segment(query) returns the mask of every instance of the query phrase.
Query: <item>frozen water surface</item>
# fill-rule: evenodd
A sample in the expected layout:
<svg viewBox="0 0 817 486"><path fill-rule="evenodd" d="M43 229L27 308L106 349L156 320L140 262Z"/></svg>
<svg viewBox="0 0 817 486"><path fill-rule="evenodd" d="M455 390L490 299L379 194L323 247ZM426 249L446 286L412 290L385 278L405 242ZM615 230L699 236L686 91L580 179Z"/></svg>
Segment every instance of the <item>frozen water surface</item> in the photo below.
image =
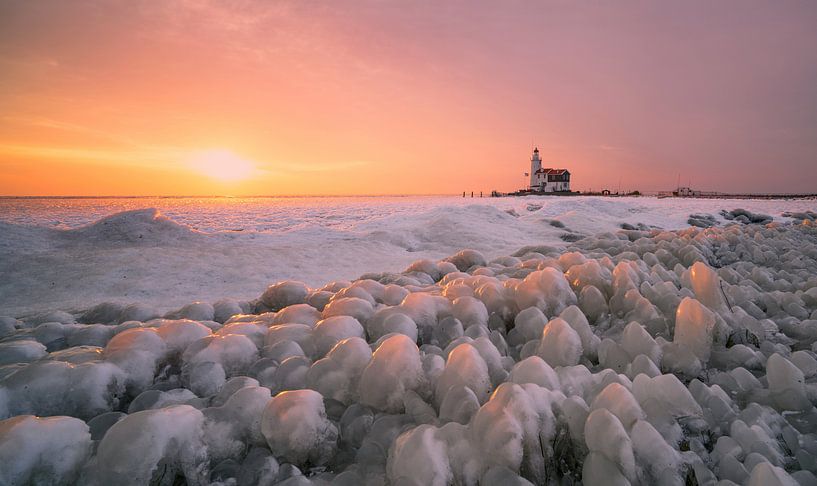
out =
<svg viewBox="0 0 817 486"><path fill-rule="evenodd" d="M0 484L426 484L503 485L508 484L817 485L817 233L815 201L753 201L559 197L489 199L408 197L404 198L176 199L0 199L0 418Z"/></svg>

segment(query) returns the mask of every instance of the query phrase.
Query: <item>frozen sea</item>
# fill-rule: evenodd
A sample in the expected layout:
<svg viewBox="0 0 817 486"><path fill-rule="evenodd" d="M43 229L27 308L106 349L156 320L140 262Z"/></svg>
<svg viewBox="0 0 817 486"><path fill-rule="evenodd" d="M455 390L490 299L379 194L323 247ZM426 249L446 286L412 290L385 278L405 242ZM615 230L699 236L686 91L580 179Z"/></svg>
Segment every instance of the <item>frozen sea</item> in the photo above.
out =
<svg viewBox="0 0 817 486"><path fill-rule="evenodd" d="M586 486L696 484L786 486L817 484L817 218L815 201L777 201L567 197L480 199L449 197L247 198L0 199L0 484L167 485L481 485L582 484Z"/></svg>
<svg viewBox="0 0 817 486"><path fill-rule="evenodd" d="M569 239L620 229L622 224L669 229L685 228L690 214L710 214L723 223L719 210L740 208L767 214L782 222L784 211L817 210L815 200L729 200L575 197L467 198L456 196L407 196L403 197L270 197L248 198L215 197L51 198L0 198L0 314L21 317L52 310L76 312L105 301L124 303L141 302L166 311L193 301L213 301L226 296L242 300L254 298L270 283L293 278L315 288L335 280L350 280L368 272L401 271L412 262L424 258L438 260L466 248L478 250L489 259L511 253L523 246L544 244L564 248Z"/></svg>

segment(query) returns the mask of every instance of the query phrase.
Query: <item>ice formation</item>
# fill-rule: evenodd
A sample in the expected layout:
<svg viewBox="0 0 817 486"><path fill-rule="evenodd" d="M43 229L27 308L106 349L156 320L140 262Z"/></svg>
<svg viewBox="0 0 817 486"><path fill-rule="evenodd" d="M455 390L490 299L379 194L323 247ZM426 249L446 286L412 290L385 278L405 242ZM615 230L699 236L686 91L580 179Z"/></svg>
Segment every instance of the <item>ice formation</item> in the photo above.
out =
<svg viewBox="0 0 817 486"><path fill-rule="evenodd" d="M511 256L489 259L476 250L465 250L443 260L421 258L399 273L367 274L355 281L336 281L316 289L297 281L275 282L253 301L194 302L162 315L150 306L103 303L76 314L56 311L22 319L0 317L0 484L461 484L465 485L534 484L688 484L817 485L817 236L813 213L797 212L784 224L754 210L727 211L720 217L693 212L694 226L672 232L640 225L580 238L563 249L542 245L525 247ZM100 227L82 230L110 244L112 228ZM155 228L152 212L128 216L147 229ZM549 230L560 228L540 217ZM561 226L577 226L567 217Z"/></svg>

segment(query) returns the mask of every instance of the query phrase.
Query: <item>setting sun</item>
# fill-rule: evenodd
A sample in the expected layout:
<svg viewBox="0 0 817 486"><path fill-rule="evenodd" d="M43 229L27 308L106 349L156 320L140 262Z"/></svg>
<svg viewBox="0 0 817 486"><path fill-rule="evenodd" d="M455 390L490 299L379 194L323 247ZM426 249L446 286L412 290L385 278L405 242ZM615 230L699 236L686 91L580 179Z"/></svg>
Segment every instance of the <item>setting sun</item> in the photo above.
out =
<svg viewBox="0 0 817 486"><path fill-rule="evenodd" d="M245 159L230 151L225 149L214 149L204 151L196 152L187 159L188 166L195 171L211 178L226 182L233 182L247 179L257 172L256 165L252 161Z"/></svg>

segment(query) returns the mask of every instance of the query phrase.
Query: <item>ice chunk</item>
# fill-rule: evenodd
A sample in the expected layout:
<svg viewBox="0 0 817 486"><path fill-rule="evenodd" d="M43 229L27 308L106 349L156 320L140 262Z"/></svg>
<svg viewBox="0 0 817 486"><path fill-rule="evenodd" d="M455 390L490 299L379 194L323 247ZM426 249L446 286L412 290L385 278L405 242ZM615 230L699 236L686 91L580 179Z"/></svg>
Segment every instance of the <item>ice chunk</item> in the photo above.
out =
<svg viewBox="0 0 817 486"><path fill-rule="evenodd" d="M594 322L598 322L601 318L609 313L609 309L607 301L601 291L593 285L587 285L580 291L578 299L578 304L580 308L590 321Z"/></svg>
<svg viewBox="0 0 817 486"><path fill-rule="evenodd" d="M312 327L322 318L322 313L309 304L294 304L286 307L277 312L273 320L273 324L285 324L294 323L303 324Z"/></svg>
<svg viewBox="0 0 817 486"><path fill-rule="evenodd" d="M775 466L767 462L761 462L755 466L752 470L746 486L799 486L799 483L787 473L784 469Z"/></svg>
<svg viewBox="0 0 817 486"><path fill-rule="evenodd" d="M438 437L437 428L429 425L421 425L398 436L389 452L387 467L387 476L391 484L414 485L445 486L453 482L453 474L449 462L446 442Z"/></svg>
<svg viewBox="0 0 817 486"><path fill-rule="evenodd" d="M455 385L448 388L440 406L439 418L441 422L456 422L462 424L468 424L480 407L480 401L474 393L469 387L462 385Z"/></svg>
<svg viewBox="0 0 817 486"><path fill-rule="evenodd" d="M5 414L0 403L0 417L21 414L52 415L69 415L87 419L104 412L110 411L116 407L125 391L125 373L118 367L111 363L96 361L75 365L61 361L39 361L28 365L7 377L0 384L0 393L5 391L7 398Z"/></svg>
<svg viewBox="0 0 817 486"><path fill-rule="evenodd" d="M455 265L458 270L464 272L475 266L486 266L487 262L484 256L477 251L469 249L465 249L452 256L445 259L444 262L449 262Z"/></svg>
<svg viewBox="0 0 817 486"><path fill-rule="evenodd" d="M716 272L704 263L699 261L693 264L689 271L689 276L696 299L705 306L716 311L725 308L720 279Z"/></svg>
<svg viewBox="0 0 817 486"><path fill-rule="evenodd" d="M468 343L463 343L456 347L449 355L444 371L438 379L435 394L436 402L438 406L442 403L449 388L456 386L464 386L472 390L480 403L484 403L492 389L487 364L475 347Z"/></svg>
<svg viewBox="0 0 817 486"><path fill-rule="evenodd" d="M639 419L633 426L631 432L631 439L634 452L639 464L649 471L651 482L656 483L663 482L672 477L678 484L680 480L680 467L682 460L679 452L672 448L649 422Z"/></svg>
<svg viewBox="0 0 817 486"><path fill-rule="evenodd" d="M538 307L530 307L519 312L514 319L514 332L519 334L524 342L536 339L537 340L541 339L544 328L548 322L546 317Z"/></svg>
<svg viewBox="0 0 817 486"><path fill-rule="evenodd" d="M240 314L244 312L239 302L233 299L225 298L217 301L213 304L214 314L212 320L222 324L229 320L232 316Z"/></svg>
<svg viewBox="0 0 817 486"><path fill-rule="evenodd" d="M622 335L621 344L622 348L633 358L639 355L644 355L650 358L656 366L660 366L662 352L660 347L642 325L637 322L633 321L626 326Z"/></svg>
<svg viewBox="0 0 817 486"><path fill-rule="evenodd" d="M551 404L539 402L527 393L527 389L512 383L503 383L495 391L488 402L479 409L471 424L471 437L481 454L478 467L485 470L493 466L502 466L517 472L523 469L527 471L527 476L537 482L545 482L544 459L543 454L547 455L550 447L549 435L553 432L553 417L549 409ZM525 385L540 390L536 385Z"/></svg>
<svg viewBox="0 0 817 486"><path fill-rule="evenodd" d="M324 359L319 360L310 367L306 375L306 385L310 388L319 392L325 397L331 398L348 405L358 399L358 383L363 370L372 358L372 352L366 341L358 337L352 337L343 340L336 344Z"/></svg>
<svg viewBox="0 0 817 486"><path fill-rule="evenodd" d="M563 273L552 267L530 273L515 288L514 297L519 308L523 309L533 306L539 307L545 314L556 315L569 306L577 303L576 295L571 288Z"/></svg>
<svg viewBox="0 0 817 486"><path fill-rule="evenodd" d="M597 352L597 348L600 343L599 337L595 335L587 319L582 311L575 305L571 305L564 310L559 316L569 324L580 336L583 350L591 359L595 359Z"/></svg>
<svg viewBox="0 0 817 486"><path fill-rule="evenodd" d="M591 462L590 468L585 462L585 470L592 473L587 479L586 484L611 484L606 481L617 478L616 471L611 470L606 464L612 464L626 479L631 481L635 480L635 463L632 444L631 440L618 418L605 408L600 408L591 412L585 425L584 433L587 445L591 453L588 459L595 453L606 459L605 467ZM606 471L611 475L607 477L600 476L600 474Z"/></svg>
<svg viewBox="0 0 817 486"><path fill-rule="evenodd" d="M707 362L711 353L715 323L715 317L712 312L695 299L687 297L681 301L676 313L675 332L673 342L687 348L703 363Z"/></svg>
<svg viewBox="0 0 817 486"><path fill-rule="evenodd" d="M479 300L473 297L466 296L455 299L452 304L452 315L461 321L464 328L468 328L472 326L487 326L489 317L488 312L484 304Z"/></svg>
<svg viewBox="0 0 817 486"><path fill-rule="evenodd" d="M231 334L227 335L209 336L200 339L189 345L183 354L182 358L186 366L204 362L210 362L219 363L224 369L227 376L231 377L244 372L258 359L258 350L255 344L246 336L238 334Z"/></svg>
<svg viewBox="0 0 817 486"><path fill-rule="evenodd" d="M115 364L121 369L126 370L127 376L127 385L130 391L135 395L143 390L152 383L158 366L164 359L167 353L167 345L155 329L149 328L136 328L129 329L114 336L105 347L103 354L106 360Z"/></svg>
<svg viewBox="0 0 817 486"><path fill-rule="evenodd" d="M644 419L646 417L638 402L631 392L619 383L610 383L594 399L590 407L591 412L600 409L607 409L617 417L625 429L629 429L634 425L636 421Z"/></svg>
<svg viewBox="0 0 817 486"><path fill-rule="evenodd" d="M545 326L539 346L536 353L551 366L555 367L560 366L570 366L578 364L583 352L580 336L567 322L560 318L555 318Z"/></svg>
<svg viewBox="0 0 817 486"><path fill-rule="evenodd" d="M372 305L369 301L355 297L348 297L332 301L323 309L322 316L324 319L335 316L350 316L356 319L361 323L365 323L371 318L374 313L374 309Z"/></svg>
<svg viewBox="0 0 817 486"><path fill-rule="evenodd" d="M88 426L79 419L68 417L55 417L41 418L29 415L20 415L0 422L0 483L6 485L44 484L51 485L67 485L75 483L81 468L90 454L92 444Z"/></svg>
<svg viewBox="0 0 817 486"><path fill-rule="evenodd" d="M370 339L375 341L388 334L395 333L404 334L416 342L418 335L417 326L411 318L398 307L385 307L376 311L366 324L366 329Z"/></svg>
<svg viewBox="0 0 817 486"><path fill-rule="evenodd" d="M312 390L298 390L279 393L267 404L263 412L261 422L261 430L275 456L296 465L324 465L332 459L337 449L338 430L327 417L322 394Z"/></svg>
<svg viewBox="0 0 817 486"><path fill-rule="evenodd" d="M339 342L344 339L354 337L365 338L365 332L359 321L352 317L340 315L338 316L330 317L320 321L316 324L312 334L316 350L316 357L322 357Z"/></svg>
<svg viewBox="0 0 817 486"><path fill-rule="evenodd" d="M559 390L560 385L558 376L550 365L538 356L531 356L517 363L510 372L509 381L518 384L533 383L551 390Z"/></svg>
<svg viewBox="0 0 817 486"><path fill-rule="evenodd" d="M293 281L284 281L269 286L260 297L260 301L268 308L273 311L277 311L291 305L304 303L309 291L308 287L301 282Z"/></svg>
<svg viewBox="0 0 817 486"><path fill-rule="evenodd" d="M21 340L19 341L12 341L0 343L0 366L15 363L26 363L34 361L44 357L47 353L46 346L36 341Z"/></svg>
<svg viewBox="0 0 817 486"><path fill-rule="evenodd" d="M194 302L184 306L177 311L168 314L167 318L174 319L189 319L195 321L213 321L215 316L215 310L213 305L203 302Z"/></svg>
<svg viewBox="0 0 817 486"><path fill-rule="evenodd" d="M99 486L112 484L133 485L155 483L162 477L174 477L178 474L183 476L188 484L204 484L207 475L206 452L202 440L204 417L200 411L188 405L177 405L155 410L147 410L129 415L112 426L99 443L97 454L91 463L85 483Z"/></svg>
<svg viewBox="0 0 817 486"><path fill-rule="evenodd" d="M385 339L374 353L372 359L363 371L359 385L360 399L361 403L389 413L399 413L404 407L403 396L407 390L417 390L425 385L425 379L418 348L412 340L404 335L396 334Z"/></svg>
<svg viewBox="0 0 817 486"><path fill-rule="evenodd" d="M783 410L807 410L813 407L806 394L805 381L802 371L785 358L775 352L767 361L767 379L771 396L777 406Z"/></svg>

